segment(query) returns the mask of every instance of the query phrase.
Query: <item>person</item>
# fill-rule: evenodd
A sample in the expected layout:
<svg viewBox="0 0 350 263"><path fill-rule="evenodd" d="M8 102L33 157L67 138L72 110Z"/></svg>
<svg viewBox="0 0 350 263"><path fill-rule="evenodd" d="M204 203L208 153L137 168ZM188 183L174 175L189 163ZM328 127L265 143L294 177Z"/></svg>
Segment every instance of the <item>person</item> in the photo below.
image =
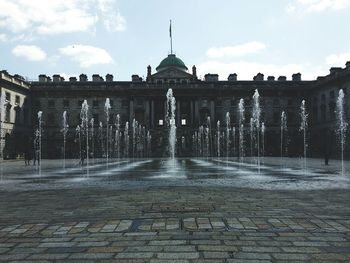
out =
<svg viewBox="0 0 350 263"><path fill-rule="evenodd" d="M26 142L24 152L25 165L28 166L26 165L30 165L31 155L31 147L30 140L29 138Z"/></svg>
<svg viewBox="0 0 350 263"><path fill-rule="evenodd" d="M40 164L40 144L39 139L37 136L34 140L34 160L33 165L35 166L37 161L38 167Z"/></svg>

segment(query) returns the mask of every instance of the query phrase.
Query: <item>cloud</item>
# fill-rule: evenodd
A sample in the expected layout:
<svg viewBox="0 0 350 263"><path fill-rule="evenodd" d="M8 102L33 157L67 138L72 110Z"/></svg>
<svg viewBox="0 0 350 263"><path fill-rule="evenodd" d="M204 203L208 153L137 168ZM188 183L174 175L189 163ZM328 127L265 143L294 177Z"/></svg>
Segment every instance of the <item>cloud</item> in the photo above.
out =
<svg viewBox="0 0 350 263"><path fill-rule="evenodd" d="M50 1L42 0L0 0L0 27L4 28L15 34L22 33L28 34L49 35L79 32L93 32L98 22L101 21L107 30L112 31L124 31L126 28L126 21L119 11L116 0L48 0Z"/></svg>
<svg viewBox="0 0 350 263"><path fill-rule="evenodd" d="M326 59L327 64L329 65L336 66L343 65L345 62L350 61L350 52L344 52L346 53L335 54L329 55Z"/></svg>
<svg viewBox="0 0 350 263"><path fill-rule="evenodd" d="M33 45L18 45L12 49L12 53L16 56L19 57L23 57L31 61L41 61L46 59L46 54L40 47Z"/></svg>
<svg viewBox="0 0 350 263"><path fill-rule="evenodd" d="M126 20L121 14L119 10L120 9L114 9L110 7L114 5L113 4L114 0L98 0L98 3L99 9L102 15L101 17L104 25L107 31L112 32L121 31L125 31L126 29Z"/></svg>
<svg viewBox="0 0 350 263"><path fill-rule="evenodd" d="M302 75L303 79L314 79L318 76L327 74L327 70L321 67L317 68L313 68L308 65L300 65L291 63L279 65L270 63L261 63L242 61L228 63L210 60L198 65L197 70L200 76L203 76L208 73L214 73L219 74L220 80L227 80L228 75L232 73L237 73L240 80L252 80L255 75L260 72L264 74L265 78L270 75L275 77L282 76L287 76L288 79L291 79L292 74L300 72Z"/></svg>
<svg viewBox="0 0 350 263"><path fill-rule="evenodd" d="M256 41L252 41L254 42L249 42L241 45L231 46L222 47L216 48L211 48L207 50L206 55L210 58L234 57L244 56L250 54L257 53L262 50L266 48L266 46L264 43Z"/></svg>
<svg viewBox="0 0 350 263"><path fill-rule="evenodd" d="M340 10L345 8L350 7L350 0L294 0L294 1L288 4L286 8L287 12L290 13L320 13L324 11L334 10Z"/></svg>
<svg viewBox="0 0 350 263"><path fill-rule="evenodd" d="M7 40L7 36L4 34L0 34L0 42L6 42Z"/></svg>
<svg viewBox="0 0 350 263"><path fill-rule="evenodd" d="M70 45L63 48L60 48L59 50L61 54L69 57L74 61L79 62L80 66L84 68L99 64L109 64L113 62L113 60L106 50L97 47L86 45L74 44L76 45Z"/></svg>

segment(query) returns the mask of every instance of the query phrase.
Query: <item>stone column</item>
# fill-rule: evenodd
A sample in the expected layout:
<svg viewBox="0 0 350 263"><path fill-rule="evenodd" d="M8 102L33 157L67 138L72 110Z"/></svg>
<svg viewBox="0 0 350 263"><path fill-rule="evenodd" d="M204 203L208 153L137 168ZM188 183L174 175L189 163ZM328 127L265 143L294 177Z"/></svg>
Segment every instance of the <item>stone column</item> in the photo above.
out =
<svg viewBox="0 0 350 263"><path fill-rule="evenodd" d="M151 128L153 129L155 125L155 117L154 104L154 100L152 100L151 103Z"/></svg>
<svg viewBox="0 0 350 263"><path fill-rule="evenodd" d="M148 100L146 100L146 103L145 116L146 114L145 119L145 125L148 129L150 127L150 123L151 119L150 114L150 101Z"/></svg>
<svg viewBox="0 0 350 263"><path fill-rule="evenodd" d="M197 99L194 103L194 110L195 114L194 112L195 117L195 121L194 121L197 126L199 125L199 105L198 105L199 103Z"/></svg>
<svg viewBox="0 0 350 263"><path fill-rule="evenodd" d="M181 112L180 105L180 101L177 101L176 104L177 122L178 123L177 126L180 127L181 127Z"/></svg>
<svg viewBox="0 0 350 263"><path fill-rule="evenodd" d="M214 100L211 100L210 107L210 113L212 125L215 121L215 104Z"/></svg>
<svg viewBox="0 0 350 263"><path fill-rule="evenodd" d="M190 121L192 126L194 126L195 122L194 121L194 104L192 99L190 102Z"/></svg>

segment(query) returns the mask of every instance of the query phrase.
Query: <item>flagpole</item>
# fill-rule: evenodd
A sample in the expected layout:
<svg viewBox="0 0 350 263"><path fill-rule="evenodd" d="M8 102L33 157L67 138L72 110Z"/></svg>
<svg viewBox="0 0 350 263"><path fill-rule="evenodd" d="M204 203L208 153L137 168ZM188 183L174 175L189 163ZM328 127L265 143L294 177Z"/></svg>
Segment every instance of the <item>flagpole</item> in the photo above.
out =
<svg viewBox="0 0 350 263"><path fill-rule="evenodd" d="M170 19L170 26L169 30L170 34L170 39L171 51L171 55L173 53L172 44L172 22Z"/></svg>

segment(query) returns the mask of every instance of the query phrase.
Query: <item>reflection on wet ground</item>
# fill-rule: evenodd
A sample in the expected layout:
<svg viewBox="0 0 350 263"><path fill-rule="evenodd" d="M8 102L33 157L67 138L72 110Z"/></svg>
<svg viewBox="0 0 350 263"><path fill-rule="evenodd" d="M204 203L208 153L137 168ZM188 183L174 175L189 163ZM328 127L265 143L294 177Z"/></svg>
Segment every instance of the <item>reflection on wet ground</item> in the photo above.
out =
<svg viewBox="0 0 350 263"><path fill-rule="evenodd" d="M225 158L195 159L190 158L184 159L146 159L122 160L111 162L107 165L102 162L91 164L87 167L70 167L65 170L52 166L44 167L40 176L36 170L20 169L12 171L8 169L4 174L0 183L0 190L34 190L91 187L134 188L154 186L224 186L246 188L276 190L301 190L324 189L349 188L350 182L348 175L342 176L338 173L315 168L311 168L306 171L297 167L282 167L278 163L261 165L259 170L255 164L249 163L241 163L234 160Z"/></svg>

